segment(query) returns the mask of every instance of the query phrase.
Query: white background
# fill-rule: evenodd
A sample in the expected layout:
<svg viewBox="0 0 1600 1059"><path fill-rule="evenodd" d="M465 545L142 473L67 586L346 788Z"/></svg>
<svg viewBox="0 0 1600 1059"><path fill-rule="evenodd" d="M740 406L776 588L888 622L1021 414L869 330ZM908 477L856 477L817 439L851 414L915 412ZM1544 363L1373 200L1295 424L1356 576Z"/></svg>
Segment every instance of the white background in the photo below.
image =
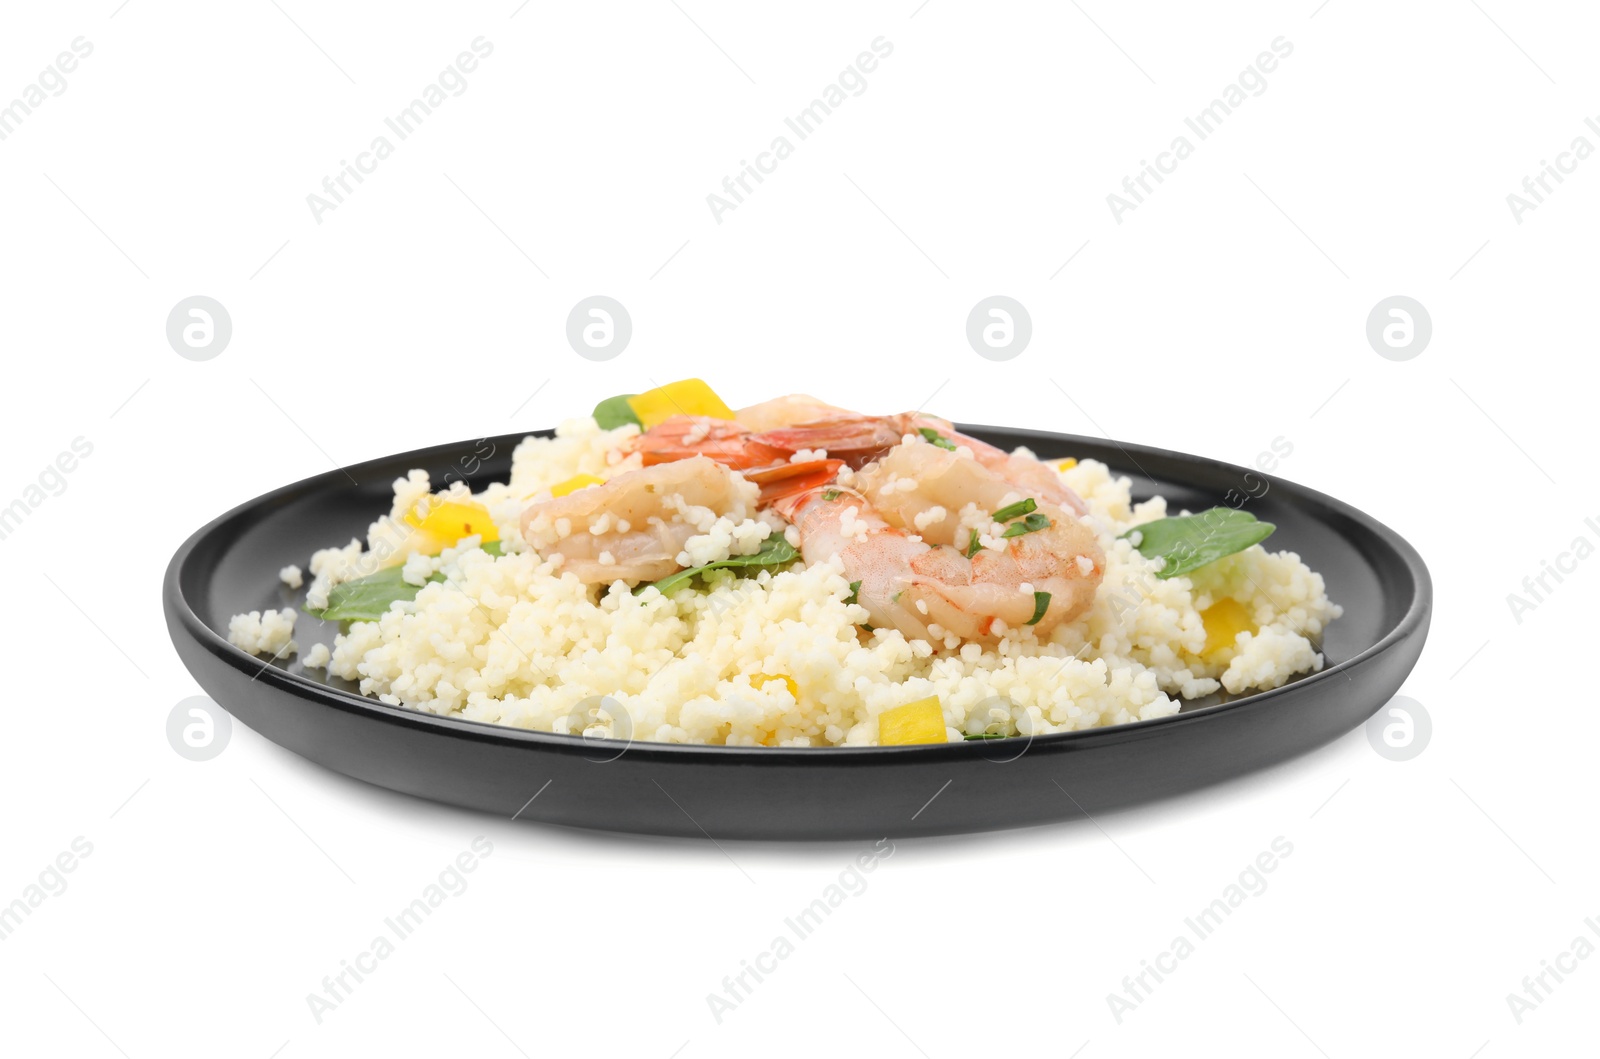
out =
<svg viewBox="0 0 1600 1059"><path fill-rule="evenodd" d="M1580 5L1457 2L1191 5L925 3L763 6L664 0L622 5L203 3L11 5L0 33L0 103L84 35L94 53L0 145L0 278L7 371L2 505L81 435L94 452L1 546L8 570L5 806L0 901L15 899L79 835L94 851L0 947L5 1052L93 1055L907 1055L1548 1055L1590 1050L1600 959L1588 959L1518 1024L1505 999L1600 917L1592 803L1596 561L1587 560L1519 623L1505 599L1600 517L1591 459L1594 256L1600 161L1586 162L1518 225L1505 199L1600 114L1593 12ZM1385 761L1359 731L1290 764L1188 798L1083 824L900 843L855 896L720 1025L706 1002L867 846L726 845L575 833L479 817L366 787L313 767L242 728L213 762L182 760L164 737L172 705L198 691L168 644L158 609L163 564L187 533L238 501L329 467L428 444L550 425L612 393L701 374L737 405L795 389L874 411L919 406L962 420L1053 427L1250 462L1281 435L1295 447L1280 473L1368 509L1419 545L1437 581L1429 648L1403 691L1432 715L1433 739L1414 761ZM305 1000L479 834L495 847L469 883L319 1025ZM1279 835L1294 849L1255 896L1120 1025L1106 1001ZM480 34L494 54L338 208L315 222L305 200ZM1105 200L1280 35L1294 53L1145 203L1116 223ZM716 223L705 200L880 35L894 54L740 206ZM623 355L602 365L577 357L563 337L572 304L599 292L627 304L635 335ZM1032 311L1033 343L1006 364L978 358L963 335L974 302L1002 292ZM1394 293L1419 298L1434 320L1431 345L1406 363L1379 358L1364 337L1368 311ZM226 304L235 333L216 360L181 360L163 333L172 306L197 293Z"/></svg>

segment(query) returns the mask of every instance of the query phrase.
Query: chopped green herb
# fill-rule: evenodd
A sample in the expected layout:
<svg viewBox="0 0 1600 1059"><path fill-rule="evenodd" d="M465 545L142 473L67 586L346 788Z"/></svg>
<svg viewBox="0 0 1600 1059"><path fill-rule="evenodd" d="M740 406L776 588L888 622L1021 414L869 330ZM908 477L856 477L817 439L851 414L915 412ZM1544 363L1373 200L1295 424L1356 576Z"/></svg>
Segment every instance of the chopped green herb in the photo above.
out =
<svg viewBox="0 0 1600 1059"><path fill-rule="evenodd" d="M965 554L968 559L972 558L976 553L982 549L979 531L975 528L970 531L969 542Z"/></svg>
<svg viewBox="0 0 1600 1059"><path fill-rule="evenodd" d="M1052 524L1046 516L1036 513L1028 513L1022 521L1011 523L1002 534L1002 538L1012 538L1047 528Z"/></svg>
<svg viewBox="0 0 1600 1059"><path fill-rule="evenodd" d="M992 733L984 732L975 734L965 734L963 738L968 741L1009 738L1005 733Z"/></svg>
<svg viewBox="0 0 1600 1059"><path fill-rule="evenodd" d="M903 591L894 593L891 597L891 603L898 603L900 599L903 594Z"/></svg>
<svg viewBox="0 0 1600 1059"><path fill-rule="evenodd" d="M423 587L404 581L403 564L384 568L370 575L337 584L330 590L328 605L320 610L304 606L305 612L320 620L335 620L346 623L357 621L374 621L380 619L394 601L413 601ZM494 541L482 545L482 551L495 556L503 555L501 542ZM444 574L436 573L427 580L432 584L446 581Z"/></svg>
<svg viewBox="0 0 1600 1059"><path fill-rule="evenodd" d="M955 451L957 447L953 442L932 428L919 428L920 435L927 441L937 447L951 451Z"/></svg>
<svg viewBox="0 0 1600 1059"><path fill-rule="evenodd" d="M596 405L592 414L601 429L614 429L629 423L636 425L642 425L637 415L629 403L630 398L638 395L624 394L605 399Z"/></svg>
<svg viewBox="0 0 1600 1059"><path fill-rule="evenodd" d="M664 594L668 594L704 572L717 569L778 566L791 561L798 556L799 552L782 537L771 537L763 542L758 552L748 555L734 556L698 567L678 571L654 583L655 587ZM650 585L642 583L634 590L636 595Z"/></svg>
<svg viewBox="0 0 1600 1059"><path fill-rule="evenodd" d="M1034 512L1037 508L1037 502L1032 498L1028 498L993 512L991 517L996 522L1006 522L1012 519Z"/></svg>
<svg viewBox="0 0 1600 1059"><path fill-rule="evenodd" d="M1043 618L1049 606L1052 593L1037 591L1034 592L1035 608L1032 618L1024 624L1035 625Z"/></svg>
<svg viewBox="0 0 1600 1059"><path fill-rule="evenodd" d="M857 604L859 590L863 581L858 580L850 583L850 593L846 598L844 602L847 604Z"/></svg>
<svg viewBox="0 0 1600 1059"><path fill-rule="evenodd" d="M1138 534L1137 550L1148 559L1165 559L1165 564L1156 576L1166 579L1186 574L1217 560L1244 550L1264 540L1276 530L1274 524L1258 521L1253 514L1231 508L1216 507L1198 514L1160 519L1136 527L1123 534L1124 539Z"/></svg>
<svg viewBox="0 0 1600 1059"><path fill-rule="evenodd" d="M840 490L834 489L827 489L822 495L822 500L829 502L837 500L842 494Z"/></svg>

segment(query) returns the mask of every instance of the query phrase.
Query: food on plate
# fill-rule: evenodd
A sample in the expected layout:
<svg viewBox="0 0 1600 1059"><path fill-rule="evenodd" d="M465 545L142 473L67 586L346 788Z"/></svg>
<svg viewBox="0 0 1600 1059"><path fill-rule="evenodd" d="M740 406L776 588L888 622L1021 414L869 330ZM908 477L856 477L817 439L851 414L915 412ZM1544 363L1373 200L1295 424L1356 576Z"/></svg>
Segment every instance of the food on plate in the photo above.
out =
<svg viewBox="0 0 1600 1059"><path fill-rule="evenodd" d="M302 660L393 706L557 733L671 742L763 746L912 745L1045 734L1167 716L1191 699L1271 688L1324 665L1319 642L1341 609L1328 599L1322 578L1293 553L1263 548L1274 527L1237 508L1170 514L1160 496L1134 504L1130 482L1094 459L1041 460L1025 449L1002 451L925 412L870 416L798 393L735 410L700 379L610 398L546 438L526 437L514 452L510 480L473 492L460 480L438 490L421 469L395 482L393 505L358 538L310 556L302 610L339 628L331 647L316 643ZM282 657L294 652L292 609L236 615L228 635L242 649Z"/></svg>

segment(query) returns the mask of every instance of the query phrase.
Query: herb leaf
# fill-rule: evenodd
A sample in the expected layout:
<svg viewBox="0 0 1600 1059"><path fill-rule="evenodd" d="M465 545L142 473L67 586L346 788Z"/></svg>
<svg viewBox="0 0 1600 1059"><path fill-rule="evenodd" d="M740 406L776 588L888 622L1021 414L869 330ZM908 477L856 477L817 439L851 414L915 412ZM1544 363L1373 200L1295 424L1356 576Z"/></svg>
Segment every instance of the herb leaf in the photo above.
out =
<svg viewBox="0 0 1600 1059"><path fill-rule="evenodd" d="M655 587L664 594L669 594L698 575L710 570L728 568L765 567L778 566L798 558L799 553L783 536L774 536L764 541L756 554L734 556L698 567L678 571L654 583ZM633 591L637 594L650 584L642 584Z"/></svg>
<svg viewBox="0 0 1600 1059"><path fill-rule="evenodd" d="M601 429L613 429L630 423L643 426L628 400L637 395L625 394L605 399L596 405L592 414Z"/></svg>
<svg viewBox="0 0 1600 1059"><path fill-rule="evenodd" d="M1148 559L1165 559L1165 565L1156 575L1163 580L1183 575L1224 557L1240 552L1266 539L1276 528L1274 524L1258 521L1253 514L1232 508L1216 507L1199 514L1166 518L1143 524L1120 535L1125 538L1135 533L1141 535L1136 549Z"/></svg>
<svg viewBox="0 0 1600 1059"><path fill-rule="evenodd" d="M982 549L979 531L975 528L970 530L969 542L965 554L969 560Z"/></svg>
<svg viewBox="0 0 1600 1059"><path fill-rule="evenodd" d="M928 442L940 448L954 452L958 448L953 442L932 428L923 427L918 429L919 434Z"/></svg>
<svg viewBox="0 0 1600 1059"><path fill-rule="evenodd" d="M823 492L822 499L826 502L832 502L838 499L842 494L840 490L836 489L828 489Z"/></svg>
<svg viewBox="0 0 1600 1059"><path fill-rule="evenodd" d="M422 587L403 581L403 564L384 568L373 574L337 584L330 590L328 606L320 610L304 607L305 612L320 620L355 621L377 621L396 600L413 601ZM494 541L483 545L482 550L494 556L502 555L502 542ZM428 579L429 583L443 583L447 578L441 573L436 573Z"/></svg>
<svg viewBox="0 0 1600 1059"><path fill-rule="evenodd" d="M1035 608L1032 618L1024 624L1029 625L1035 625L1043 618L1049 606L1051 598L1051 593L1039 591L1034 591Z"/></svg>
<svg viewBox="0 0 1600 1059"><path fill-rule="evenodd" d="M1042 530L1051 526L1051 522L1046 516L1036 513L1029 513L1022 521L1014 522L1009 525L1002 534L1002 538L1013 538L1031 532Z"/></svg>
<svg viewBox="0 0 1600 1059"><path fill-rule="evenodd" d="M857 604L859 590L863 581L857 580L850 583L850 593L844 601L847 604Z"/></svg>
<svg viewBox="0 0 1600 1059"><path fill-rule="evenodd" d="M991 518L996 522L1006 522L1012 519L1034 512L1037 508L1037 502L1032 498L1027 498L1021 501L1014 503L992 513Z"/></svg>
<svg viewBox="0 0 1600 1059"><path fill-rule="evenodd" d="M963 737L965 741L1011 738L1004 733L991 733L985 732L976 734L965 734Z"/></svg>

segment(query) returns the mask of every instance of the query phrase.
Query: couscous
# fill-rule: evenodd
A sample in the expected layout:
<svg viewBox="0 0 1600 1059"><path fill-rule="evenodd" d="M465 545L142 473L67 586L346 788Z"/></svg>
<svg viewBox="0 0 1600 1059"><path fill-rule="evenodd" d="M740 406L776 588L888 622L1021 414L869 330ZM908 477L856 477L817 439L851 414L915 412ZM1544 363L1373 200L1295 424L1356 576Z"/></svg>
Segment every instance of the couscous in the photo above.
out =
<svg viewBox="0 0 1600 1059"><path fill-rule="evenodd" d="M696 379L610 400L515 450L510 480L474 493L460 481L438 489L420 469L395 482L393 504L360 539L310 555L303 610L342 625L331 649L319 644L302 659L392 705L537 730L679 743L825 747L1003 738L1126 723L1176 713L1184 700L1270 688L1322 667L1321 634L1339 614L1320 577L1295 555L1262 547L1273 527L1233 508L1169 517L1161 497L1133 504L1128 481L1092 459L1042 462L1027 451L1001 452L924 413L872 418L797 395L734 411ZM293 652L294 610L236 615L228 639L247 651L283 657Z"/></svg>

